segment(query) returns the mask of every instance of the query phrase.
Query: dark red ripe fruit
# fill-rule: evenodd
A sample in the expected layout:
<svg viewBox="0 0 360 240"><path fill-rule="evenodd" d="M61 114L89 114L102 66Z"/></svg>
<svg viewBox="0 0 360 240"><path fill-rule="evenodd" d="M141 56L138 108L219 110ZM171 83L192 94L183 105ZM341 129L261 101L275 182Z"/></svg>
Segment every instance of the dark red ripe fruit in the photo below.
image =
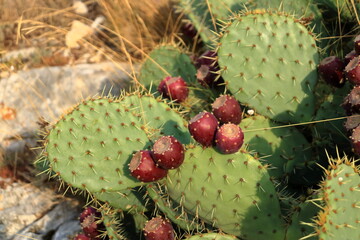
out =
<svg viewBox="0 0 360 240"><path fill-rule="evenodd" d="M238 102L234 97L228 95L224 95L217 98L212 105L212 111L214 115L220 122L221 123L229 123L238 124L241 122L242 118L242 110L239 103Z"/></svg>
<svg viewBox="0 0 360 240"><path fill-rule="evenodd" d="M355 85L360 85L360 59L359 57L355 57L349 62L345 69L346 76L351 83Z"/></svg>
<svg viewBox="0 0 360 240"><path fill-rule="evenodd" d="M353 149L355 154L360 155L360 126L359 126L354 129L350 138L352 143Z"/></svg>
<svg viewBox="0 0 360 240"><path fill-rule="evenodd" d="M218 125L218 121L215 116L211 113L207 112L202 112L193 117L189 122L188 128L190 132L190 133L197 142L206 147L208 147L212 145L214 140L214 138Z"/></svg>
<svg viewBox="0 0 360 240"><path fill-rule="evenodd" d="M358 114L360 114L360 86L355 86L345 98L343 103L342 106L345 110L347 115Z"/></svg>
<svg viewBox="0 0 360 240"><path fill-rule="evenodd" d="M85 209L81 215L80 216L80 223L83 231L85 235L93 239L97 239L97 237L101 234L99 230L103 229L103 225L98 223L98 221L101 217L101 214L95 210L97 212L93 213L93 208L89 207L90 208Z"/></svg>
<svg viewBox="0 0 360 240"><path fill-rule="evenodd" d="M175 238L174 234L174 230L170 222L160 217L156 217L147 222L144 228L144 232L145 240L174 240Z"/></svg>
<svg viewBox="0 0 360 240"><path fill-rule="evenodd" d="M91 215L95 215L97 217L101 217L101 213L96 210L96 209L92 207L88 207L84 209L81 213L79 219L81 224L83 222L85 218Z"/></svg>
<svg viewBox="0 0 360 240"><path fill-rule="evenodd" d="M360 35L358 35L354 40L354 49L355 51L359 56L360 52Z"/></svg>
<svg viewBox="0 0 360 240"><path fill-rule="evenodd" d="M92 239L84 234L79 234L75 236L73 240L92 240Z"/></svg>
<svg viewBox="0 0 360 240"><path fill-rule="evenodd" d="M360 115L354 115L347 117L347 118L344 125L346 130L347 130L348 133L351 133L353 129L354 129L360 125Z"/></svg>
<svg viewBox="0 0 360 240"><path fill-rule="evenodd" d="M188 97L189 91L188 87L184 79L180 77L170 77L168 76L163 79L160 83L158 87L158 91L165 97L175 101L182 102Z"/></svg>
<svg viewBox="0 0 360 240"><path fill-rule="evenodd" d="M154 143L153 148L153 156L156 164L160 167L166 169L173 169L177 168L183 163L185 154L183 146L175 137L171 136L163 136L160 138Z"/></svg>
<svg viewBox="0 0 360 240"><path fill-rule="evenodd" d="M195 65L197 66L197 74L196 76L198 81L204 86L213 86L214 82L218 77L218 74L215 73L220 69L218 64L216 60L217 55L216 52L212 51L207 51L201 55L197 60Z"/></svg>
<svg viewBox="0 0 360 240"><path fill-rule="evenodd" d="M347 54L344 59L344 62L345 66L354 58L358 56L358 54L354 51L356 50L353 50Z"/></svg>
<svg viewBox="0 0 360 240"><path fill-rule="evenodd" d="M319 65L318 70L321 77L324 81L331 85L336 87L340 87L344 85L345 81L343 74L343 73L345 66L342 60L335 56L331 56L322 60Z"/></svg>
<svg viewBox="0 0 360 240"><path fill-rule="evenodd" d="M195 27L192 23L188 22L183 25L181 29L183 34L184 34L184 36L190 39L192 39L196 37L197 35L197 31Z"/></svg>
<svg viewBox="0 0 360 240"><path fill-rule="evenodd" d="M240 149L243 144L244 140L244 135L240 127L237 125L230 123L221 126L217 132L216 135L215 139L216 145L219 151L225 154L235 153L236 152Z"/></svg>
<svg viewBox="0 0 360 240"><path fill-rule="evenodd" d="M132 176L143 182L150 182L159 180L163 178L167 175L167 170L161 168L157 166L156 165L153 159L150 151L142 150L134 154L130 162L129 167Z"/></svg>

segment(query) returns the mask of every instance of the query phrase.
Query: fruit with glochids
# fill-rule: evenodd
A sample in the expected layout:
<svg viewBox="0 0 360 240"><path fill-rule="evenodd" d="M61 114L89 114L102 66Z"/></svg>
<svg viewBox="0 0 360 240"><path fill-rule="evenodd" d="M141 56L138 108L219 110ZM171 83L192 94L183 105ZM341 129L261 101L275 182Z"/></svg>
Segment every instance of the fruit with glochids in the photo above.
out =
<svg viewBox="0 0 360 240"><path fill-rule="evenodd" d="M163 97L179 102L183 102L187 98L189 94L189 90L187 84L183 78L181 77L176 77L166 76L160 83L158 87L158 91Z"/></svg>
<svg viewBox="0 0 360 240"><path fill-rule="evenodd" d="M212 113L206 112L201 112L194 117L189 121L188 128L190 132L190 133L195 140L203 146L206 147L212 146L214 142L214 137L219 124L217 119Z"/></svg>
<svg viewBox="0 0 360 240"><path fill-rule="evenodd" d="M175 137L171 136L162 136L154 143L152 152L153 158L156 164L160 167L166 169L173 169L177 168L183 163L185 154L184 148L183 146Z"/></svg>
<svg viewBox="0 0 360 240"><path fill-rule="evenodd" d="M231 123L227 123L227 124L222 125L218 130L216 134L215 139L216 146L219 151L224 154L229 154L237 152L241 147L243 145L244 139L244 135L240 127L237 125Z"/></svg>
<svg viewBox="0 0 360 240"><path fill-rule="evenodd" d="M129 164L129 167L131 175L136 178L140 181L145 182L151 182L159 180L163 178L167 175L168 170L158 167L153 159L151 151L146 150L143 150L136 152L133 156Z"/></svg>
<svg viewBox="0 0 360 240"><path fill-rule="evenodd" d="M80 215L79 220L80 220L80 224L82 228L84 235L92 239L99 239L98 237L101 233L101 232L104 228L103 224L102 223L98 223L98 220L101 219L101 213L96 210L95 208L91 207L86 207Z"/></svg>
<svg viewBox="0 0 360 240"><path fill-rule="evenodd" d="M174 240L175 238L174 230L171 224L168 220L164 219L161 217L155 217L150 220L145 224L144 231L144 235L146 240Z"/></svg>
<svg viewBox="0 0 360 240"><path fill-rule="evenodd" d="M228 95L222 95L216 99L212 105L212 112L217 119L218 119L220 123L229 123L238 124L241 122L242 118L242 110L240 105L237 100L233 97Z"/></svg>

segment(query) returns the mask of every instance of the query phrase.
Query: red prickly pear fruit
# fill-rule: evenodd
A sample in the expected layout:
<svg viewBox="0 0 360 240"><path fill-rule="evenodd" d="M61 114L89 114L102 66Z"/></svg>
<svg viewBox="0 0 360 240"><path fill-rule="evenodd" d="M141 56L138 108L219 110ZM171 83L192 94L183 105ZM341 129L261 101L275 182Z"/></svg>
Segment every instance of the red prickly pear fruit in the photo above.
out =
<svg viewBox="0 0 360 240"><path fill-rule="evenodd" d="M74 240L91 240L93 239L89 237L84 234L80 234L76 235L73 239Z"/></svg>
<svg viewBox="0 0 360 240"><path fill-rule="evenodd" d="M351 135L353 129L354 129L360 125L360 115L353 115L348 117L347 116L346 122L345 120L344 126L347 131Z"/></svg>
<svg viewBox="0 0 360 240"><path fill-rule="evenodd" d="M215 116L211 113L207 112L202 112L193 117L189 122L188 128L190 132L190 133L196 141L205 147L209 147L209 146L213 145L214 139L215 134L218 127L218 121Z"/></svg>
<svg viewBox="0 0 360 240"><path fill-rule="evenodd" d="M351 115L355 113L356 114L360 113L360 86L355 86L345 98L343 103L342 106L345 110L347 115Z"/></svg>
<svg viewBox="0 0 360 240"><path fill-rule="evenodd" d="M182 102L187 98L189 94L189 90L187 85L184 79L180 77L172 77L168 76L163 79L160 83L158 87L158 89L159 93L163 95L165 97L178 102Z"/></svg>
<svg viewBox="0 0 360 240"><path fill-rule="evenodd" d="M153 148L153 152L152 152L155 163L160 167L166 169L173 169L177 168L183 163L185 154L183 145L174 137L172 136L162 136L154 143Z"/></svg>
<svg viewBox="0 0 360 240"><path fill-rule="evenodd" d="M160 217L157 217L153 218L145 224L144 231L145 240L174 240L175 238L174 230L170 222Z"/></svg>
<svg viewBox="0 0 360 240"><path fill-rule="evenodd" d="M217 132L215 138L215 142L217 147L219 151L225 154L229 154L237 152L241 147L243 145L244 139L244 135L240 127L237 125L230 123L221 126Z"/></svg>
<svg viewBox="0 0 360 240"><path fill-rule="evenodd" d="M163 178L167 175L167 170L161 168L157 166L156 165L152 156L151 152L146 150L142 150L135 153L132 158L129 165L129 168L132 176L143 182L150 182L159 180Z"/></svg>
<svg viewBox="0 0 360 240"><path fill-rule="evenodd" d="M222 95L216 99L212 105L212 112L217 119L218 119L220 123L229 123L238 124L241 122L242 118L242 110L240 105L237 100L233 97L228 95Z"/></svg>
<svg viewBox="0 0 360 240"><path fill-rule="evenodd" d="M217 53L213 51L207 51L201 55L197 60L195 64L197 67L197 73L196 75L197 79L201 85L210 87L214 85L215 80L218 78L218 74L215 73L220 69L218 64L216 60L215 60L217 56Z"/></svg>
<svg viewBox="0 0 360 240"><path fill-rule="evenodd" d="M352 134L350 138L352 143L354 153L358 155L360 155L360 126L356 127L352 132Z"/></svg>
<svg viewBox="0 0 360 240"><path fill-rule="evenodd" d="M101 213L97 212L94 208L90 207L88 207L81 213L80 218L80 224L85 235L93 239L98 239L99 234L100 236L100 231L104 228L103 224L97 222L101 217Z"/></svg>
<svg viewBox="0 0 360 240"><path fill-rule="evenodd" d="M356 50L353 50L347 54L344 58L344 62L345 66L354 58L358 56L358 54L354 51Z"/></svg>
<svg viewBox="0 0 360 240"><path fill-rule="evenodd" d="M189 22L182 25L181 30L185 37L190 38L188 39L192 39L196 37L197 35L197 31L195 27L192 23Z"/></svg>
<svg viewBox="0 0 360 240"><path fill-rule="evenodd" d="M95 215L97 217L101 217L101 213L96 210L96 209L92 207L88 207L84 209L81 213L79 217L80 223L82 223L86 217L87 217L91 215Z"/></svg>
<svg viewBox="0 0 360 240"><path fill-rule="evenodd" d="M357 35L354 40L354 48L355 52L359 55L360 53L360 35Z"/></svg>
<svg viewBox="0 0 360 240"><path fill-rule="evenodd" d="M337 57L335 56L331 56L322 60L319 65L318 70L321 77L325 82L335 87L342 87L345 83L344 75L343 73L345 66L343 61Z"/></svg>
<svg viewBox="0 0 360 240"><path fill-rule="evenodd" d="M352 59L345 68L345 72L346 76L351 83L355 85L360 85L360 58L358 57L356 57Z"/></svg>

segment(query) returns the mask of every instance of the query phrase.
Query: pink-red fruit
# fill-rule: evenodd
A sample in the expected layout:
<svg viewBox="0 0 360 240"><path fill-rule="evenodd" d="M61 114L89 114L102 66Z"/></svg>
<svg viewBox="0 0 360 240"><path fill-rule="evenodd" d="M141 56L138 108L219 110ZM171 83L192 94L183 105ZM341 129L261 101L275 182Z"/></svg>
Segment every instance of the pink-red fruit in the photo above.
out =
<svg viewBox="0 0 360 240"><path fill-rule="evenodd" d="M244 139L244 135L240 127L237 125L230 123L226 124L225 124L220 127L216 134L215 141L217 147L219 151L225 154L229 154L237 152L241 147L243 145Z"/></svg>
<svg viewBox="0 0 360 240"><path fill-rule="evenodd" d="M158 87L158 89L159 93L163 95L165 97L178 102L182 102L188 97L189 91L188 87L184 79L180 77L172 77L168 76L163 79L160 83Z"/></svg>
<svg viewBox="0 0 360 240"><path fill-rule="evenodd" d="M337 87L341 87L344 85L345 81L343 72L345 67L344 63L342 60L335 56L331 56L322 60L319 65L318 70L321 77L325 82L333 86Z"/></svg>
<svg viewBox="0 0 360 240"><path fill-rule="evenodd" d="M153 154L154 160L159 167L166 169L173 169L177 168L183 163L185 154L183 145L174 137L172 136L163 136L160 138L154 143L153 148Z"/></svg>
<svg viewBox="0 0 360 240"><path fill-rule="evenodd" d="M147 222L144 228L144 232L145 240L174 240L175 238L174 234L174 230L170 222L160 217L156 217Z"/></svg>
<svg viewBox="0 0 360 240"><path fill-rule="evenodd" d="M214 140L215 135L218 125L218 121L216 117L211 113L207 112L201 112L191 119L189 122L188 128L193 138L199 143L205 147L208 147L212 145Z"/></svg>
<svg viewBox="0 0 360 240"><path fill-rule="evenodd" d="M161 168L157 166L156 165L153 159L150 151L144 150L142 150L135 153L132 158L129 165L129 168L132 176L143 182L150 182L159 180L163 178L167 175L167 170Z"/></svg>
<svg viewBox="0 0 360 240"><path fill-rule="evenodd" d="M359 57L355 57L349 62L345 69L346 76L351 83L355 85L360 85L360 59Z"/></svg>
<svg viewBox="0 0 360 240"><path fill-rule="evenodd" d="M345 54L344 61L345 66L354 58L358 56L358 54L354 51L356 50L353 50L350 52L346 55Z"/></svg>
<svg viewBox="0 0 360 240"><path fill-rule="evenodd" d="M360 155L360 126L356 127L352 132L352 134L350 138L351 140L354 152L356 155Z"/></svg>
<svg viewBox="0 0 360 240"><path fill-rule="evenodd" d="M101 213L99 212L95 209L91 207L87 207L80 215L80 223L83 231L86 236L92 239L97 239L97 238L100 234L100 230L104 229L103 228L103 224L99 224L98 221L101 217Z"/></svg>
<svg viewBox="0 0 360 240"><path fill-rule="evenodd" d="M219 121L221 123L229 123L238 124L241 122L242 118L242 110L240 105L237 100L233 97L228 95L224 95L217 98L212 105L212 111L214 115Z"/></svg>

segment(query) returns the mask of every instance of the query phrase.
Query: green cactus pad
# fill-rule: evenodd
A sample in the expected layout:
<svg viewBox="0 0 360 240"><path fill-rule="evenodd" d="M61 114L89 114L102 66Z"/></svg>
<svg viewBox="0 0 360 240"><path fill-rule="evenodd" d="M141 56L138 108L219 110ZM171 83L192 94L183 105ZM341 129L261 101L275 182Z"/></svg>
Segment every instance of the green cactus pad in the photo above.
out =
<svg viewBox="0 0 360 240"><path fill-rule="evenodd" d="M145 206L146 204L143 194L137 189L129 189L127 190L123 190L120 192L108 192L92 193L95 198L95 199L99 200L108 204L112 207L118 209L129 212L132 214L136 214L137 213L141 214L147 211L149 209Z"/></svg>
<svg viewBox="0 0 360 240"><path fill-rule="evenodd" d="M276 192L265 167L264 167L250 155L239 152L235 154L224 155L211 148L204 149L199 146L186 150L186 155L184 163L177 169L169 172L166 184L169 196L183 207L187 211L226 233L235 235L248 240L268 239L277 240L284 240L284 232L283 223L280 213L280 207Z"/></svg>
<svg viewBox="0 0 360 240"><path fill-rule="evenodd" d="M125 231L121 227L120 221L115 210L108 208L103 208L102 210L101 208L102 221L105 227L105 231L99 236L100 239L104 239L119 240L127 239L123 233Z"/></svg>
<svg viewBox="0 0 360 240"><path fill-rule="evenodd" d="M189 144L191 140L191 136L188 129L185 125L185 121L179 113L164 102L159 98L155 98L151 95L145 96L141 95L131 95L127 96L122 99L122 103L134 112L140 115L141 117L142 124L148 126L153 129L159 130L152 138L156 140L160 135L171 135L178 139L181 143L185 144Z"/></svg>
<svg viewBox="0 0 360 240"><path fill-rule="evenodd" d="M188 83L194 83L196 80L195 76L197 71L191 61L190 57L184 53L178 48L171 45L160 45L149 54L149 56L142 65L140 71L139 80L148 90L151 86L151 92L156 92L159 84L165 77L170 76L176 77L180 76Z"/></svg>
<svg viewBox="0 0 360 240"><path fill-rule="evenodd" d="M319 239L328 240L347 240L360 239L360 204L359 200L360 196L360 182L359 169L355 166L355 162L345 158L343 159L331 160L331 169L326 171L326 175L321 187L321 192L324 204L323 209L318 215L315 221L316 225L316 235L319 235Z"/></svg>
<svg viewBox="0 0 360 240"><path fill-rule="evenodd" d="M298 240L312 233L314 230L312 227L307 224L308 223L316 216L320 209L319 206L315 205L313 202L309 201L310 202L303 202L296 206L293 210L293 215L292 213L290 224L287 230L286 237L287 240ZM318 239L314 237L310 237L309 240L316 240Z"/></svg>
<svg viewBox="0 0 360 240"><path fill-rule="evenodd" d="M199 231L203 229L203 224L199 224L195 217L182 211L180 205L170 199L167 194L165 194L162 186L160 185L150 184L146 186L148 195L154 202L157 208L169 219L175 224L182 229L189 232L194 230Z"/></svg>
<svg viewBox="0 0 360 240"><path fill-rule="evenodd" d="M276 13L248 13L244 16L235 17L233 21L227 24L221 37L218 49L218 55L223 77L227 83L227 87L240 102L254 108L258 113L280 122L304 122L312 120L315 111L314 107L315 101L313 89L317 81L317 73L316 69L319 59L315 40L308 30L294 18Z"/></svg>
<svg viewBox="0 0 360 240"><path fill-rule="evenodd" d="M296 175L296 169L302 166L311 160L311 146L305 138L296 128L292 127L279 128L279 125L269 119L259 115L257 116L250 117L243 119L240 125L244 132L244 144L249 151L255 153L261 159L264 164L269 164L270 166L268 170L271 176L278 180L283 180L290 175Z"/></svg>
<svg viewBox="0 0 360 240"><path fill-rule="evenodd" d="M128 164L134 152L146 148L150 143L146 133L137 116L134 116L129 110L113 99L100 98L85 101L81 103L56 123L46 139L45 154L50 162L50 170L54 171L63 180L71 186L92 192L117 191L143 185L143 183L132 177L128 168Z"/></svg>
<svg viewBox="0 0 360 240"><path fill-rule="evenodd" d="M186 240L236 240L239 239L234 236L224 234L220 233L206 233L204 234L200 234L196 235L186 238Z"/></svg>

